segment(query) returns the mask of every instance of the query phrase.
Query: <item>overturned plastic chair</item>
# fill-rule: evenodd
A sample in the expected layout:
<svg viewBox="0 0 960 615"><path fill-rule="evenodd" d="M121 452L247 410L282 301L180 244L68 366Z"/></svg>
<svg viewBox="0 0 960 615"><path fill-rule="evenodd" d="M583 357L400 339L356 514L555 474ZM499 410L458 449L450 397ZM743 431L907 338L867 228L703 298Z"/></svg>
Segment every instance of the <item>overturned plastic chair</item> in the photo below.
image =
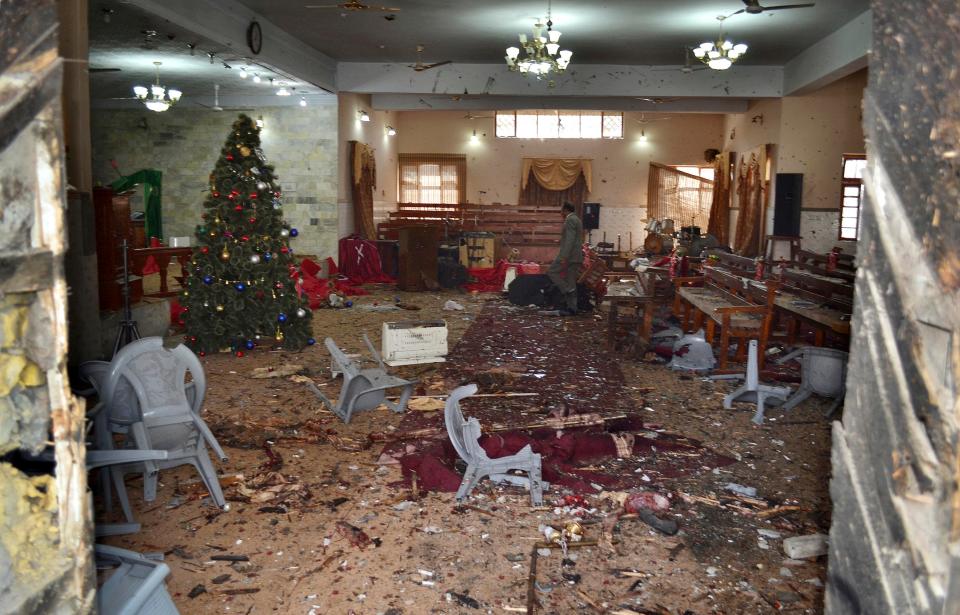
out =
<svg viewBox="0 0 960 615"><path fill-rule="evenodd" d="M461 400L476 393L478 385L470 384L458 388L451 392L445 404L445 424L451 441L457 453L468 465L456 496L457 501L461 501L467 497L480 479L487 477L496 482L505 482L524 485L530 490L532 506L541 506L543 489L549 489L549 484L542 481L541 468L541 455L532 451L529 444L514 455L494 459L490 459L478 441L482 431L479 422L476 418L465 419L459 405ZM526 478L507 474L509 470L521 470L527 473Z"/></svg>
<svg viewBox="0 0 960 615"><path fill-rule="evenodd" d="M153 560L135 552L110 546L97 544L95 548L95 557L98 569L115 568L107 580L98 588L96 597L97 611L102 615L180 615L166 588L165 579L170 573L170 569L165 563Z"/></svg>
<svg viewBox="0 0 960 615"><path fill-rule="evenodd" d="M751 421L758 425L763 423L765 408L765 402L768 397L785 401L790 394L790 389L786 387L778 387L761 384L759 382L758 358L757 353L758 344L757 340L750 340L749 345L747 369L744 384L724 398L723 405L724 409L732 409L732 404L739 401L756 402L757 409Z"/></svg>
<svg viewBox="0 0 960 615"><path fill-rule="evenodd" d="M187 464L194 465L215 504L224 510L228 508L213 464L206 449L208 444L222 461L229 459L199 414L206 388L204 372L195 354L183 345L170 349L164 348L162 339L157 336L139 340L124 347L113 359L102 393L104 417L98 421L100 429L106 431L107 435L98 435L95 441L106 443L115 432L127 432L125 446L145 450L155 449L168 451L168 459L126 466L110 466L115 487L127 473L144 473L144 499L152 502L156 497L159 471ZM184 379L188 370L192 376L193 394Z"/></svg>
<svg viewBox="0 0 960 615"><path fill-rule="evenodd" d="M336 405L332 403L321 392L321 399L330 409L346 423L349 423L354 412L370 410L382 404L397 413L402 413L413 391L414 382L389 375L381 358L366 334L362 336L378 367L364 370L336 345L332 338L326 338L325 344L344 379ZM388 400L386 394L387 389L402 387L399 400L395 403Z"/></svg>
<svg viewBox="0 0 960 615"><path fill-rule="evenodd" d="M822 347L803 347L784 356L776 363L783 364L799 356L801 357L801 385L782 405L783 410L790 410L813 394L834 399L833 403L825 413L825 417L830 417L844 400L848 352Z"/></svg>

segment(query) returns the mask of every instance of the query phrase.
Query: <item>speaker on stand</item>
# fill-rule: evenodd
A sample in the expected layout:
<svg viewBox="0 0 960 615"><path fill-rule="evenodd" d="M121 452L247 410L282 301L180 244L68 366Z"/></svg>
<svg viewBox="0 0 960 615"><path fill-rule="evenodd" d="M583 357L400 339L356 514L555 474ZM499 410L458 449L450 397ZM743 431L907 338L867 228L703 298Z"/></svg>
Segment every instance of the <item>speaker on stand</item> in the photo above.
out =
<svg viewBox="0 0 960 615"><path fill-rule="evenodd" d="M593 230L599 229L600 211L601 204L596 202L585 202L583 205L583 228L588 231L588 243L592 242L591 237Z"/></svg>

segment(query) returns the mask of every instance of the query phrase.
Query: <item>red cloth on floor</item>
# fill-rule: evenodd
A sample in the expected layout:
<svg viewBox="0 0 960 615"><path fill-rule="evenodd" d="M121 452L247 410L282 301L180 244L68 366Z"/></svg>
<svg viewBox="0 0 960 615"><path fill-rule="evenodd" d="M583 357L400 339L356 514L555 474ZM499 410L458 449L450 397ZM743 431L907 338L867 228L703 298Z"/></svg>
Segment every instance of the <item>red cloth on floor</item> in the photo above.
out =
<svg viewBox="0 0 960 615"><path fill-rule="evenodd" d="M327 257L327 264L330 274L330 278L321 278L317 276L322 270L318 263L309 259L303 259L299 268L292 271L291 277L297 278L296 288L299 296L306 294L308 298L310 308L315 309L327 303L330 293L335 291L339 294L350 296L368 295L368 292L352 284L350 280L336 278L337 268L332 259Z"/></svg>
<svg viewBox="0 0 960 615"><path fill-rule="evenodd" d="M517 275L535 274L540 272L540 266L535 263L511 263L505 260L500 260L494 268L468 268L468 275L476 281L462 285L465 290L472 292L502 292L507 269L511 267L517 267Z"/></svg>
<svg viewBox="0 0 960 615"><path fill-rule="evenodd" d="M355 284L372 283L395 283L394 279L383 273L380 256L376 244L354 235L340 239L339 244L339 272Z"/></svg>

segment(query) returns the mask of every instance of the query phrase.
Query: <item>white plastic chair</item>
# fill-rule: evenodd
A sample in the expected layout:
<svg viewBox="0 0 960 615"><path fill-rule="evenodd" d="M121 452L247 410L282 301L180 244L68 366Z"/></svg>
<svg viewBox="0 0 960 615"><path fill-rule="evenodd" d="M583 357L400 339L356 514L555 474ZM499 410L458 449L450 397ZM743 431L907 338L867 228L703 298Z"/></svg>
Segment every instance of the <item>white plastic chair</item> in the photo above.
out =
<svg viewBox="0 0 960 615"><path fill-rule="evenodd" d="M366 334L362 336L378 367L363 370L340 349L331 338L325 338L325 345L343 377L343 383L337 403L333 405L324 395L322 399L329 408L346 423L349 423L354 412L373 409L382 404L397 413L402 413L413 391L414 382L389 375L381 358ZM386 399L386 390L402 386L400 398L395 404Z"/></svg>
<svg viewBox="0 0 960 615"><path fill-rule="evenodd" d="M847 369L848 353L844 351L820 347L803 347L788 354L776 363L782 364L801 355L801 385L782 406L783 411L791 409L813 394L834 399L833 403L825 413L825 417L830 417L837 409L844 398Z"/></svg>
<svg viewBox="0 0 960 615"><path fill-rule="evenodd" d="M97 611L102 615L180 615L167 590L164 580L170 573L169 567L163 562L155 561L135 552L110 546L98 544L95 547L95 557L98 569L115 568L108 579L98 588L96 597Z"/></svg>
<svg viewBox="0 0 960 615"><path fill-rule="evenodd" d="M144 472L144 500L153 501L156 497L159 470L190 464L197 469L214 503L224 509L228 508L218 481L216 470L206 450L207 443L222 461L227 461L227 456L199 414L206 388L205 378L201 364L192 351L182 345L172 349L164 349L162 337L144 338L126 346L114 357L102 393L104 409L100 425L106 424L106 435L97 435L97 442L107 442L113 432L128 432L126 446L135 448L167 450L169 459L130 466L114 466L110 468L114 484L121 482L125 473ZM189 370L193 381L192 400L184 377ZM137 403L131 401L130 388Z"/></svg>
<svg viewBox="0 0 960 615"><path fill-rule="evenodd" d="M480 479L487 477L496 482L505 482L524 485L530 490L532 506L541 506L543 489L549 489L549 484L542 481L541 470L541 455L533 452L529 444L514 455L494 459L490 459L478 441L482 431L479 422L476 418L465 419L459 405L461 400L476 393L477 384L469 384L458 388L451 392L445 404L445 424L451 441L457 453L468 465L456 496L457 501L462 501L467 497ZM520 470L528 473L525 478L507 474L511 470Z"/></svg>

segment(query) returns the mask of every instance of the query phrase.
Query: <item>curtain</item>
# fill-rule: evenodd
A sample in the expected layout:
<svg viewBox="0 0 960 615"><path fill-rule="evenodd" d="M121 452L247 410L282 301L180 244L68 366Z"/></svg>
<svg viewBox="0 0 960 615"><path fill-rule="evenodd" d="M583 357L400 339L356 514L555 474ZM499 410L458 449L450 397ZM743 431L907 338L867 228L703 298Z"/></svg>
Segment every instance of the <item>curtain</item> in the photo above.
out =
<svg viewBox="0 0 960 615"><path fill-rule="evenodd" d="M536 181L527 183L525 187L520 190L519 200L519 206L535 206L559 209L566 200L575 206L577 215L582 218L582 205L588 191L585 178L582 174L575 178L573 182L568 188L561 190L551 190L542 186Z"/></svg>
<svg viewBox="0 0 960 615"><path fill-rule="evenodd" d="M373 194L376 183L375 153L374 149L363 143L356 141L350 141L351 146L352 192L356 233L364 239L376 239L376 227L374 222L373 203Z"/></svg>
<svg viewBox="0 0 960 615"><path fill-rule="evenodd" d="M398 203L411 203L445 205L456 205L466 202L466 154L431 154L399 154L399 165L400 169Z"/></svg>
<svg viewBox="0 0 960 615"><path fill-rule="evenodd" d="M714 182L708 179L680 171L674 168L657 163L650 163L648 181L647 218L662 220L669 219L674 221L676 227L695 226L706 229L708 225Z"/></svg>
<svg viewBox="0 0 960 615"><path fill-rule="evenodd" d="M163 239L162 222L162 210L161 195L162 175L161 171L152 169L143 169L131 175L119 178L110 185L115 193L123 193L141 184L144 186L145 217L145 234L148 246L150 243L150 238L155 237L159 239Z"/></svg>
<svg viewBox="0 0 960 615"><path fill-rule="evenodd" d="M729 223L732 183L735 153L731 152L722 152L714 159L714 187L707 232L718 240L719 244L725 246L729 245Z"/></svg>
<svg viewBox="0 0 960 615"><path fill-rule="evenodd" d="M766 146L761 146L742 158L737 169L736 186L736 198L739 209L733 248L735 253L744 256L756 256L761 253L760 244L762 232L766 189Z"/></svg>
<svg viewBox="0 0 960 615"><path fill-rule="evenodd" d="M568 190L582 174L587 192L592 190L592 160L571 159L523 158L523 162L521 191L526 190L531 176L544 188L555 191Z"/></svg>

